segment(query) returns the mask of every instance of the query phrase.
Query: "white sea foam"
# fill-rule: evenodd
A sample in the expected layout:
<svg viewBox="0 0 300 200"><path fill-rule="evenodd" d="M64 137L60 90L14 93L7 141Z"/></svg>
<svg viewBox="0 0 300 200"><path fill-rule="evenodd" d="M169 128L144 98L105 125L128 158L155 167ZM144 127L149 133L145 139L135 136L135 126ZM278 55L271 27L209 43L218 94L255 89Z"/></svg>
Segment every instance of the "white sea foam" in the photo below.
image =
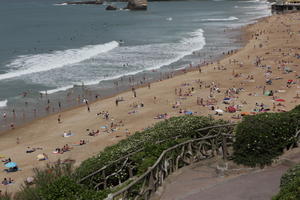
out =
<svg viewBox="0 0 300 200"><path fill-rule="evenodd" d="M7 105L8 100L7 102L7 100L3 100L1 101L0 102L0 109L2 107L6 107Z"/></svg>
<svg viewBox="0 0 300 200"><path fill-rule="evenodd" d="M73 67L74 73L70 72L72 76L69 80L74 80L74 82L65 83L66 86L59 86L55 89L47 91L48 94L73 88L73 85L81 85L80 81L84 80L84 85L93 85L105 80L110 80L119 78L123 76L133 75L148 70L154 70L171 64L181 59L187 55L191 54L195 51L203 48L205 44L205 39L202 28L195 31L188 34L176 43L151 44L132 46L122 46L109 52L100 55L95 58L94 63L83 62L81 65ZM42 76L34 76L38 79L33 80L33 82L44 82L46 77ZM122 66L122 63L125 63L128 62L129 66ZM87 66L90 66L81 72L79 70ZM57 79L58 81L57 75L53 74L52 78ZM106 73L110 74L107 76L102 76ZM55 82L55 80L49 80L49 82ZM101 74L103 75L94 75L97 73Z"/></svg>
<svg viewBox="0 0 300 200"><path fill-rule="evenodd" d="M201 21L206 22L212 22L227 21L233 21L238 20L238 18L233 16L231 16L227 18L219 18L205 19L201 19Z"/></svg>
<svg viewBox="0 0 300 200"><path fill-rule="evenodd" d="M45 93L49 94L52 94L60 91L64 91L70 89L74 87L74 85L68 85L70 86L66 86L53 89L45 91L40 91L40 93L47 94Z"/></svg>
<svg viewBox="0 0 300 200"><path fill-rule="evenodd" d="M57 4L52 4L55 6L64 6L69 4L66 3L61 3Z"/></svg>
<svg viewBox="0 0 300 200"><path fill-rule="evenodd" d="M251 3L264 2L261 0L250 0L248 1L239 1L237 2L246 3Z"/></svg>
<svg viewBox="0 0 300 200"><path fill-rule="evenodd" d="M43 72L58 68L61 68L65 66L75 64L94 57L102 53L108 52L115 48L119 47L119 43L115 41L112 41L104 44L94 45L90 45L77 49L70 49L62 51L54 51L53 53L49 53L33 55L26 55L20 56L7 65L8 68L13 69L9 72L4 74L0 74L0 80L12 78L20 76L39 72Z"/></svg>

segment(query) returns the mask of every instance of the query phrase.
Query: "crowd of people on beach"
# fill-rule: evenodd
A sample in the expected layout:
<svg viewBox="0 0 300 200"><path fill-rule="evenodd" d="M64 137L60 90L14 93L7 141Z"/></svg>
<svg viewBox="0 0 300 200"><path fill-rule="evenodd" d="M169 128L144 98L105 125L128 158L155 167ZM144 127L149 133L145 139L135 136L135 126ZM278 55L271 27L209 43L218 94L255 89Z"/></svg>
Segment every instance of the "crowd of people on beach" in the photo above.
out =
<svg viewBox="0 0 300 200"><path fill-rule="evenodd" d="M146 112L151 112L151 116L145 120L150 122L169 119L170 117L184 115L215 115L213 117L229 119L233 121L240 120L245 116L269 111L283 112L287 111L289 103L296 104L300 98L300 92L295 92L292 100L282 98L283 95L288 93L291 89L300 89L299 82L300 74L293 69L299 66L299 62L294 62L293 59L300 59L299 47L279 47L259 55L249 53L245 58L233 57L238 50L230 50L222 54L225 56L231 56L227 60L211 62L207 61L200 64L191 65L186 69L181 69L181 74L187 73L191 69L197 69L196 73L200 75L187 80L183 78L181 82L170 89L168 99L158 93L145 97L141 93L137 84L132 84L131 90L129 89L130 97L117 96L110 100L112 107L107 107L95 108L91 103L92 101L100 98L99 94L86 93L85 90L82 95L76 96L78 104L83 104L84 112L86 115L97 120L97 124L86 128L85 126L81 133L73 129L63 133L63 137L64 143L60 142L51 147L52 154L63 154L70 151L77 146L86 145L80 148L90 147L91 142L102 140L101 136L122 137L126 137L133 131L134 127L127 124L128 119L135 119L142 118ZM254 41L251 45L250 50L257 51L267 47L270 43L269 39L264 37L267 34L272 34L272 30L260 30L250 36ZM64 102L60 100L54 103L46 94L40 94L40 98L45 103L47 112L56 111L62 111ZM211 65L209 69L211 73L222 74L227 77L226 81L215 78L206 79L204 75L209 70L201 67ZM64 128L65 120L62 119L62 113L57 114L57 123L54 119L56 126ZM145 84L146 90L151 94L151 90L157 86L146 82L146 78L138 84ZM295 35L291 33L288 26L283 25L287 28L282 30L288 34L287 43L291 43L292 39ZM5 112L2 115L3 120L7 120L9 115L17 115L14 109L11 113ZM32 148L28 147L25 153L33 153L44 148ZM11 179L6 177L2 181L3 186L15 182ZM122 118L116 113L123 109L126 117ZM130 83L138 82L132 75L128 77ZM164 109L145 111L153 105L153 109L165 107ZM11 162L10 157L1 161L5 164ZM121 85L123 77L120 81L115 82L116 87ZM70 137L75 135L76 132L76 144ZM67 98L74 98L74 94L67 94ZM22 97L26 99L29 93L25 92ZM17 139L17 145L23 142ZM48 159L47 153L42 153L47 159ZM173 74L169 74L167 78L173 77ZM58 138L62 139L61 131ZM53 155L56 159L60 155ZM24 106L28 106L28 101ZM114 118L116 115L118 119Z"/></svg>

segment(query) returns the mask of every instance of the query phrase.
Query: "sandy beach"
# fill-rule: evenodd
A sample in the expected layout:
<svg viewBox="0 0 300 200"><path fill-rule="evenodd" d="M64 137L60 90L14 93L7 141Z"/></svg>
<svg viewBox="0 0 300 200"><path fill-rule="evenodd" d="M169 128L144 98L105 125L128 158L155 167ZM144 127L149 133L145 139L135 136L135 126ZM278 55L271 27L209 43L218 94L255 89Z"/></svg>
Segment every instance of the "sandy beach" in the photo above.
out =
<svg viewBox="0 0 300 200"><path fill-rule="evenodd" d="M201 70L194 70L147 86L122 93L116 96L92 103L40 119L18 128L0 134L0 154L1 160L8 158L17 163L21 170L13 173L5 173L3 164L0 168L0 179L11 177L14 181L13 185L0 185L1 191L15 192L23 182L25 178L33 174L32 168L45 166L48 162L54 162L60 159L75 159L78 166L82 161L98 153L106 147L117 142L138 131L166 118L187 114L211 116L237 122L241 119L241 114L253 114L261 112L283 112L291 109L300 102L299 68L300 64L300 13L282 15L276 15L262 19L255 23L242 28L247 42L245 47L235 52L230 52L220 60L202 67ZM62 148L67 144L71 150L62 154L52 153L58 148ZM37 161L37 155L43 153L48 156L48 160L42 161ZM79 145L80 140L84 140L87 144ZM71 136L63 138L64 132L67 136L70 130ZM32 153L26 153L27 150L32 150L36 148ZM267 96L270 92L274 96ZM228 99L224 103L224 98Z"/></svg>

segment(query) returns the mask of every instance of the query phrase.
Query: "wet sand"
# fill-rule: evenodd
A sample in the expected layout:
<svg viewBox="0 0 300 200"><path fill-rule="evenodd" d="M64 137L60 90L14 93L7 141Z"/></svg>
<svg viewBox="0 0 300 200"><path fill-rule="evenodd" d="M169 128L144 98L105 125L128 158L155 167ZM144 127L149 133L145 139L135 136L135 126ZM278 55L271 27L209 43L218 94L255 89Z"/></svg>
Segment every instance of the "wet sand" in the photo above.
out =
<svg viewBox="0 0 300 200"><path fill-rule="evenodd" d="M8 174L2 171L5 166L0 166L0 181L5 177L10 177L16 180L14 184L6 186L0 185L0 191L16 191L25 178L32 175L32 167L44 167L46 163L68 158L76 160L76 165L91 156L95 155L105 147L124 139L128 135L145 128L164 119L153 119L158 115L167 113L168 117L184 115L179 110L192 111L194 115L211 115L216 118L221 118L233 121L238 121L238 116L243 112L251 112L262 108L277 112L291 109L300 102L300 98L295 98L300 91L298 68L300 64L300 59L296 57L300 52L300 35L299 31L300 17L299 13L283 15L277 15L265 18L254 24L244 27L245 37L248 41L245 47L236 52L226 56L221 60L208 65L201 68L201 73L197 70L179 75L169 79L153 83L149 87L135 88L136 98L133 91L128 91L113 97L105 99L89 104L90 113L85 105L59 113L62 122L58 124L58 114L51 115L10 131L6 131L0 135L0 156L9 157L20 166L21 171ZM239 110L234 113L224 112L222 116L215 115L216 111L212 110L212 106L216 109L221 109L225 111L227 106L233 106ZM53 154L54 148L61 148L66 144L72 147L71 151L60 154ZM50 159L45 161L37 161L36 156L41 153L46 153ZM26 153L27 147L43 148L32 153ZM263 90L274 91L274 96L263 96ZM87 136L91 130L100 130L98 136ZM70 130L74 135L67 138L62 137L63 133ZM96 115L103 111L108 111L110 117L106 120L102 114ZM82 139L86 140L88 144L80 146L76 145ZM222 103L225 97L230 97L231 101L227 104ZM116 105L116 97L125 99ZM272 85L265 84L267 79L272 79ZM278 102L273 99L284 99L284 102ZM109 131L112 124L115 131ZM287 84L287 80L293 80L291 84Z"/></svg>

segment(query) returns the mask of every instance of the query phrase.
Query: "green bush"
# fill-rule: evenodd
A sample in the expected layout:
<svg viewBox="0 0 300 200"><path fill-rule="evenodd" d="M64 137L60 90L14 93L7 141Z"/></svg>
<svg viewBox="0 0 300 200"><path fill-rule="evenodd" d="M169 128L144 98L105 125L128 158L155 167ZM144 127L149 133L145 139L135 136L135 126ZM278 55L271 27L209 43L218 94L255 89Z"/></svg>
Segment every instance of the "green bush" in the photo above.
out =
<svg viewBox="0 0 300 200"><path fill-rule="evenodd" d="M39 196L44 200L84 200L89 199L93 200L106 198L108 193L103 196L103 192L100 196L97 192L85 189L82 185L77 184L74 180L67 176L62 176L46 186L38 189Z"/></svg>
<svg viewBox="0 0 300 200"><path fill-rule="evenodd" d="M291 168L281 177L280 186L280 187L284 187L295 180L295 179L300 177L300 164L297 165Z"/></svg>
<svg viewBox="0 0 300 200"><path fill-rule="evenodd" d="M77 180L88 175L89 174L117 159L130 153L130 152L134 152L148 145L153 145L159 141L170 140L174 140L175 135L181 138L194 138L201 137L201 133L199 133L198 129L219 124L224 124L227 122L220 120L214 120L211 118L200 116L192 116L187 116L174 117L157 123L152 127L145 130L141 132L137 132L133 135L125 139L114 145L107 147L101 152L96 156L83 161L81 165L77 168L74 174Z"/></svg>
<svg viewBox="0 0 300 200"><path fill-rule="evenodd" d="M11 200L11 195L7 192L2 193L2 191L0 195L0 200Z"/></svg>
<svg viewBox="0 0 300 200"><path fill-rule="evenodd" d="M72 166L59 163L55 165L48 165L46 169L41 170L35 169L35 186L23 186L22 191L15 196L17 200L63 200L100 199L106 198L109 193L116 190L104 189L98 192L91 190L94 183L89 180L82 185L77 183L81 178L130 153L142 149L142 151L135 153L130 159L130 163L134 168L133 175L138 176L146 172L148 168L154 164L164 150L192 138L197 138L203 136L206 132L200 133L199 129L215 125L228 123L221 120L213 120L212 118L197 116L183 116L179 117L174 117L156 124L152 127L140 132L138 132L114 145L107 147L95 157L90 158L85 161L73 172ZM112 177L106 181L108 187L114 187L119 184L117 177ZM108 175L118 170L123 161L120 161L115 167L111 166L104 172ZM129 175L125 168L120 174L122 182L128 183ZM95 177L99 181L102 177Z"/></svg>
<svg viewBox="0 0 300 200"><path fill-rule="evenodd" d="M296 139L294 137L297 128L299 124L299 117L298 107L293 110L289 112L283 113L265 113L252 116L246 116L238 125L236 129L236 140L233 145L234 151L233 158L236 163L241 164L248 166L254 167L258 165L262 167L266 165L270 165L274 159L283 153L284 148L292 146L296 143Z"/></svg>
<svg viewBox="0 0 300 200"><path fill-rule="evenodd" d="M105 199L110 192L110 190L105 190L100 192L96 192L92 190L89 190L82 185L77 184L71 176L72 172L72 164L70 163L65 164L60 162L60 161L52 165L48 165L43 169L34 169L35 185L23 185L20 192L15 195L14 199L19 200L70 200L99 199Z"/></svg>
<svg viewBox="0 0 300 200"><path fill-rule="evenodd" d="M280 191L277 195L272 198L272 200L296 200L300 199L300 164L299 164L294 167L290 169L282 176L281 180Z"/></svg>

